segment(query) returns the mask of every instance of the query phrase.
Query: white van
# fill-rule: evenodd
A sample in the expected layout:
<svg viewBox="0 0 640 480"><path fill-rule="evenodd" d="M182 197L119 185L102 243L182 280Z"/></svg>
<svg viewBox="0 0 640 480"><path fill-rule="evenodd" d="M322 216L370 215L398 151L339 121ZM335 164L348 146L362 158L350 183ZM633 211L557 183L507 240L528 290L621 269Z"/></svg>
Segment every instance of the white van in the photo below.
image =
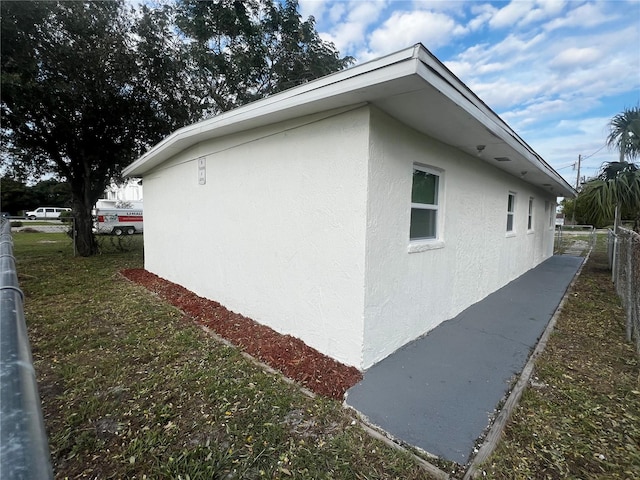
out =
<svg viewBox="0 0 640 480"><path fill-rule="evenodd" d="M61 213L66 211L70 212L72 210L69 208L53 207L40 207L32 211L26 212L26 216L29 220L42 219L55 219L59 218Z"/></svg>

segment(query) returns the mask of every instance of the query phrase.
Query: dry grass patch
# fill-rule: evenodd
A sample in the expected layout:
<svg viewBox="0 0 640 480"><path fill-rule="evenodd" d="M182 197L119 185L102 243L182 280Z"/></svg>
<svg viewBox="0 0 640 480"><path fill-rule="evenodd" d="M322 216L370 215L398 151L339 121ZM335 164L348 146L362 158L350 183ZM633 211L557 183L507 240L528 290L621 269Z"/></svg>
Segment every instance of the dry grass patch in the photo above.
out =
<svg viewBox="0 0 640 480"><path fill-rule="evenodd" d="M577 478L640 478L640 406L639 363L632 346L625 341L624 312L613 289L607 264L605 238L599 238L598 244L584 268L562 312L544 353L538 359L530 387L526 390L506 429L504 437L494 454L485 465L486 478L543 478L554 479Z"/></svg>
<svg viewBox="0 0 640 480"><path fill-rule="evenodd" d="M64 234L14 234L14 248L26 301L26 314L56 478L203 479L394 479L423 479L430 478L409 456L371 438L343 409L339 402L322 397L310 398L277 375L269 374L243 357L239 350L221 344L202 331L192 320L156 296L120 277L119 270L142 267L142 241L137 236L126 249L103 244L103 254L92 258L72 258L72 251L44 241L64 240Z"/></svg>

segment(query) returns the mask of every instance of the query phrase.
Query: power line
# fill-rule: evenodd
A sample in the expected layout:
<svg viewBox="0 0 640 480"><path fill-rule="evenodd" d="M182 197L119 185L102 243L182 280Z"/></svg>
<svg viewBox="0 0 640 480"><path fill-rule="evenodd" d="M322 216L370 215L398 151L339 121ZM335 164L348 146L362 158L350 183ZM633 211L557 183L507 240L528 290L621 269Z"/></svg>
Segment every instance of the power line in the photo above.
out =
<svg viewBox="0 0 640 480"><path fill-rule="evenodd" d="M589 155L584 156L583 155L582 160L585 160L593 156L599 152L605 147L607 146L606 142L605 144L600 147L600 148Z"/></svg>
<svg viewBox="0 0 640 480"><path fill-rule="evenodd" d="M561 167L556 167L555 170L557 171L568 168L574 168L576 163L577 162L573 162L569 164Z"/></svg>

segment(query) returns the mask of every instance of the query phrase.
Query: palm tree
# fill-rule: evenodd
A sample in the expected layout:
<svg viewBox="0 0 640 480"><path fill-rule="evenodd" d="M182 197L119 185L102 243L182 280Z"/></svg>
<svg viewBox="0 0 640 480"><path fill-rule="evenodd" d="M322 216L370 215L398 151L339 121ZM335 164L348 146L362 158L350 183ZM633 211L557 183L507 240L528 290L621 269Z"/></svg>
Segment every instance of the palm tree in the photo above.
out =
<svg viewBox="0 0 640 480"><path fill-rule="evenodd" d="M634 228L638 230L638 223L640 219L640 167L631 161L640 155L640 106L636 106L614 116L610 122L610 130L607 140L607 145L618 150L620 156L618 162L605 162L597 176L586 184L582 192L591 212L591 221L598 226L614 218L614 231L616 231L623 211L632 214L636 217Z"/></svg>
<svg viewBox="0 0 640 480"><path fill-rule="evenodd" d="M635 159L640 153L640 106L636 106L614 116L610 122L610 132L607 138L607 144L610 148L614 147L619 151L621 163L625 162L625 158Z"/></svg>

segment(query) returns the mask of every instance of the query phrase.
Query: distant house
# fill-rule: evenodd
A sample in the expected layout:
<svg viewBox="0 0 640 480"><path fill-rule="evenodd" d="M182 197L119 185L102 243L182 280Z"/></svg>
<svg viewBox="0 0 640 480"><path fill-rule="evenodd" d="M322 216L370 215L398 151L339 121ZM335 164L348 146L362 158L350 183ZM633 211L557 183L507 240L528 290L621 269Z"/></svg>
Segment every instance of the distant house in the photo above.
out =
<svg viewBox="0 0 640 480"><path fill-rule="evenodd" d="M130 178L121 183L112 182L105 191L105 195L104 200L116 202L141 202L143 199L143 188L139 178Z"/></svg>
<svg viewBox="0 0 640 480"><path fill-rule="evenodd" d="M553 255L556 196L575 197L575 191L501 119L422 45L413 47L294 88L176 131L127 168L124 175L145 177L145 269L293 337L340 361L364 370Z"/></svg>
<svg viewBox="0 0 640 480"><path fill-rule="evenodd" d="M129 178L120 183L113 182L105 189L104 198L98 200L95 205L95 209L131 208L138 209L143 209L143 196L142 183L140 178Z"/></svg>

